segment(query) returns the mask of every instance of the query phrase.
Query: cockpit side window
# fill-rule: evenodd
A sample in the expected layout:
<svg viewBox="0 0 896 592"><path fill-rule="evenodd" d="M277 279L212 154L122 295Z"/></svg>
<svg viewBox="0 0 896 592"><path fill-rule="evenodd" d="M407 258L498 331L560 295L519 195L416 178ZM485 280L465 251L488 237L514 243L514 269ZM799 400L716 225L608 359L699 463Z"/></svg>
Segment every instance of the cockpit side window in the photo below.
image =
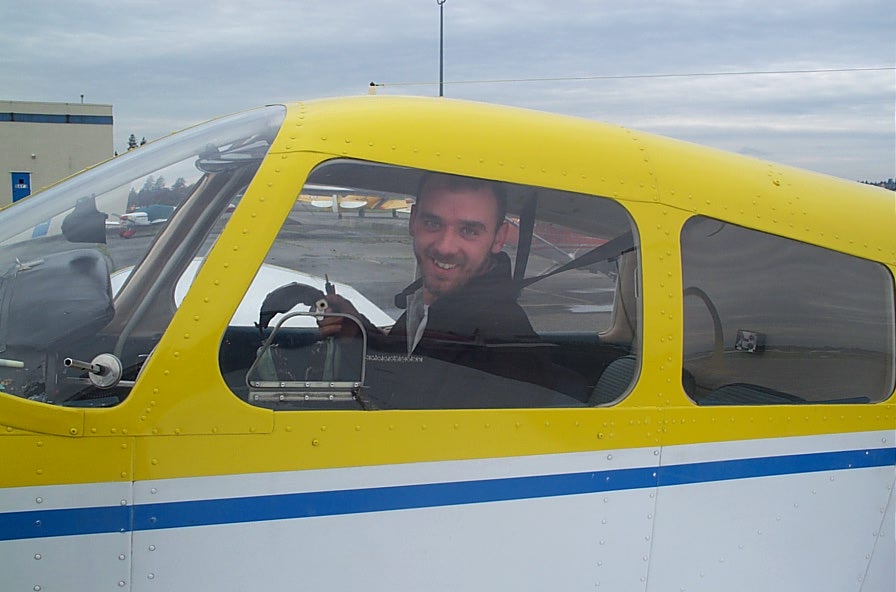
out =
<svg viewBox="0 0 896 592"><path fill-rule="evenodd" d="M621 288L620 269L632 275L637 269L637 240L632 219L619 203L605 198L356 161L338 160L320 165L308 179L221 343L222 374L235 394L252 404L279 409L418 409L583 406L613 403L627 391L637 372L638 305ZM603 369L622 356L635 361L613 390L597 386ZM321 331L320 324L339 327L336 332Z"/></svg>
<svg viewBox="0 0 896 592"><path fill-rule="evenodd" d="M685 224L681 236L684 300L684 347L685 389L700 405L842 403L865 403L885 400L894 389L894 308L893 277L884 265L846 254L703 217L694 217Z"/></svg>

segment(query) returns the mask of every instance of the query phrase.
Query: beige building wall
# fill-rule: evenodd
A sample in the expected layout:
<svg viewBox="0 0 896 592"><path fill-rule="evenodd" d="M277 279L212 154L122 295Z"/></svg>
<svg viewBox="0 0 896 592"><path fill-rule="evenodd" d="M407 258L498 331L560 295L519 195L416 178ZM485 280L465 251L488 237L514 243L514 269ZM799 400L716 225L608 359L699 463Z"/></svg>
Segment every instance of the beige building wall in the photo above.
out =
<svg viewBox="0 0 896 592"><path fill-rule="evenodd" d="M12 203L12 172L31 172L31 194L81 170L110 158L114 155L113 140L112 106L96 104L0 101L0 206Z"/></svg>

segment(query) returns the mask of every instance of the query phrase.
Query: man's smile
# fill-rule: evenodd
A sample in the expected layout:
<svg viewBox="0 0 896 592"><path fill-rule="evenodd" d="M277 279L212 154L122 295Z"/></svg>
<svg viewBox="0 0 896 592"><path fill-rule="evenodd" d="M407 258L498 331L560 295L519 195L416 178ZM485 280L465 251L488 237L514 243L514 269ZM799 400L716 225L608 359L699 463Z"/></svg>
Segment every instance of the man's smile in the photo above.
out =
<svg viewBox="0 0 896 592"><path fill-rule="evenodd" d="M459 265L456 263L452 263L441 261L431 257L431 261L439 268L443 270L450 270L455 269Z"/></svg>

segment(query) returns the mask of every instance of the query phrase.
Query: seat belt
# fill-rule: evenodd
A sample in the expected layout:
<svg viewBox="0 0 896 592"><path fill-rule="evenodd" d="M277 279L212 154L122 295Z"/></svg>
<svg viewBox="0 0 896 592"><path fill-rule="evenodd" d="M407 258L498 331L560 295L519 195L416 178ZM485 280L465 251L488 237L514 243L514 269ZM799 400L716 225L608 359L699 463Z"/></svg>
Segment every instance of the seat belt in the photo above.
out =
<svg viewBox="0 0 896 592"><path fill-rule="evenodd" d="M544 279L563 272L589 266L597 263L614 259L635 249L633 233L628 232L590 250L582 255L547 273L515 282L520 290Z"/></svg>

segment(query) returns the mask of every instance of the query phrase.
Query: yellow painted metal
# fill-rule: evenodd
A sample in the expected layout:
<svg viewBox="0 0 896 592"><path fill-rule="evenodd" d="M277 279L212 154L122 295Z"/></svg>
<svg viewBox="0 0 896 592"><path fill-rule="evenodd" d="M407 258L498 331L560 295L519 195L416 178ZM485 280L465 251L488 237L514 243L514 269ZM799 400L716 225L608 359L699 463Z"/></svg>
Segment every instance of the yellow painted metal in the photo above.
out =
<svg viewBox="0 0 896 592"><path fill-rule="evenodd" d="M126 482L134 480L132 469L135 452L134 439L120 436L101 438L94 437L70 438L43 434L37 435L19 433L0 438L0 450L3 454L0 472L0 488L100 482Z"/></svg>
<svg viewBox="0 0 896 592"><path fill-rule="evenodd" d="M0 435L7 433L12 433L14 428L23 430L56 435L73 437L82 436L84 429L84 409L54 407L41 403L10 396L0 396Z"/></svg>
<svg viewBox="0 0 896 592"><path fill-rule="evenodd" d="M209 256L127 400L116 408L76 410L51 407L0 396L0 416L14 427L0 429L2 455L20 454L15 471L0 472L0 486L36 483L35 436L24 436L18 427L47 434L42 441L54 451L54 468L42 479L62 483L123 479L150 479L648 447L664 445L875 430L896 428L896 407L893 402L856 406L695 407L681 388L682 290L678 235L687 218L698 213L887 263L892 272L896 267L896 202L889 192L583 120L481 104L429 99L368 96L288 105L286 120L269 154ZM643 303L643 364L638 386L621 404L613 408L349 412L275 412L243 404L226 387L218 369L218 348L225 328L312 168L331 158L352 158L503 180L609 197L619 200L636 220L640 242ZM115 454L128 441L134 441L134 474L125 478ZM103 460L88 470L82 461L88 452Z"/></svg>

